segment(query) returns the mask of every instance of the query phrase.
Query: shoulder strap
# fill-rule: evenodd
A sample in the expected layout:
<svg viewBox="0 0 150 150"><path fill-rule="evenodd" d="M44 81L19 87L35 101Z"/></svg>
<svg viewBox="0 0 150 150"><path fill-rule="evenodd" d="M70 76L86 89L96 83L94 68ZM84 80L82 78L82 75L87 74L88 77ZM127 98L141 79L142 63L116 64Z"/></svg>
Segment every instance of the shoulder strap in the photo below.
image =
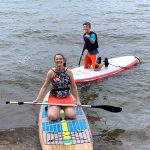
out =
<svg viewBox="0 0 150 150"><path fill-rule="evenodd" d="M54 73L58 73L52 69L49 70L52 70Z"/></svg>
<svg viewBox="0 0 150 150"><path fill-rule="evenodd" d="M67 67L64 72L66 72L68 69L68 67Z"/></svg>

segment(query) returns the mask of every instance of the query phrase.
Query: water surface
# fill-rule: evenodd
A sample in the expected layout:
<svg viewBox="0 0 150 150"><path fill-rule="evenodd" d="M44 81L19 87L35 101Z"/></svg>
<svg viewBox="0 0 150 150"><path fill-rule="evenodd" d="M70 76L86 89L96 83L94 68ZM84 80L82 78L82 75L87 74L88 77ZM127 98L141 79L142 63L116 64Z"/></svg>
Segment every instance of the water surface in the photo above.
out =
<svg viewBox="0 0 150 150"><path fill-rule="evenodd" d="M60 52L64 54L68 60L68 66L72 68L78 64L79 58L79 54L82 49L83 44L82 37L82 23L89 20L92 24L92 30L98 34L100 49L100 54L102 58L109 57L107 58L129 55L134 55L141 58L141 63L131 69L110 77L83 84L78 84L79 93L83 104L107 104L122 107L124 111L116 114L98 109L85 109L85 113L87 114L91 128L94 140L94 150L150 150L150 122L149 118L150 112L149 102L150 96L149 90L150 86L149 76L150 72L149 50L150 32L149 23L150 25L150 2L147 0L136 1L136 0L131 1L115 0L110 1L106 0L96 0L92 1L88 0L77 1L63 0L53 0L49 1L39 0L30 0L30 2L26 0L0 0L0 78L0 90L1 102L0 109L1 113L0 118L0 139L2 139L0 143L0 149L19 149L18 145L22 145L22 150L27 148L30 149L40 149L37 132L37 121L39 108L33 108L29 106L6 105L5 102L10 100L17 101L31 101L35 99L44 81L44 78L47 72L53 65L53 55Z"/></svg>

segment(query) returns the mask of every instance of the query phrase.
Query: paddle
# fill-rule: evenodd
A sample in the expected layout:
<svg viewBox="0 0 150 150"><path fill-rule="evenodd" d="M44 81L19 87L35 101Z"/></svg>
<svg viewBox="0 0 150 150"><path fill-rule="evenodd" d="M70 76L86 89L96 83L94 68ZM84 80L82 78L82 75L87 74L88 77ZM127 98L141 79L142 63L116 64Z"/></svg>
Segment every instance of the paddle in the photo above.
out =
<svg viewBox="0 0 150 150"><path fill-rule="evenodd" d="M112 112L117 113L122 111L122 108L109 105L81 105L81 107L85 107L96 108L100 108L105 110L108 111ZM38 105L45 105L60 106L68 106L77 107L77 105L67 104L57 104L43 103L37 103L33 104L32 102L22 102L10 101L6 101L6 104L16 104L21 105L25 104Z"/></svg>

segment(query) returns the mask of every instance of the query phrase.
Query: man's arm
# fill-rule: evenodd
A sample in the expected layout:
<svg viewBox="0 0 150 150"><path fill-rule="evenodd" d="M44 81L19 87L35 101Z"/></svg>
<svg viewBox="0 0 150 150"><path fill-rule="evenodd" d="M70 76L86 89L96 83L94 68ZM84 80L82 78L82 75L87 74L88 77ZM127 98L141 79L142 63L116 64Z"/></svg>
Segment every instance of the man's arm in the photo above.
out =
<svg viewBox="0 0 150 150"><path fill-rule="evenodd" d="M91 36L87 34L87 35L84 36L88 39L89 39L90 43L93 44L95 43L96 38L95 34L91 34Z"/></svg>

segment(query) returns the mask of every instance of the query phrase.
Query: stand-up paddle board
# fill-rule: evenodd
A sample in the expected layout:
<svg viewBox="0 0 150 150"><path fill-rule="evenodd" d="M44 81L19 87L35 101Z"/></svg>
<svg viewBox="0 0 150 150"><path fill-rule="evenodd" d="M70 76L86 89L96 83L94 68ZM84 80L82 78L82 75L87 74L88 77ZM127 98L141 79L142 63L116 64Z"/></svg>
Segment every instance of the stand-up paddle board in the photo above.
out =
<svg viewBox="0 0 150 150"><path fill-rule="evenodd" d="M76 107L76 113L77 117L75 120L67 119L65 118L63 109L60 113L61 118L55 121L51 121L48 119L47 112L45 108L47 106L43 105L42 104L39 116L39 134L40 142L42 149L43 150L93 150L93 142L91 132L89 127L88 122L84 113L82 107ZM44 99L44 103L48 101L48 93L47 95Z"/></svg>
<svg viewBox="0 0 150 150"><path fill-rule="evenodd" d="M74 76L75 82L83 82L90 81L102 78L118 73L122 71L130 68L139 62L141 60L137 57L133 56L122 56L124 57L120 57L108 59L109 62L109 66L107 67L103 66L99 71L95 71L91 68L89 68L87 69L82 66L72 69L73 74Z"/></svg>

